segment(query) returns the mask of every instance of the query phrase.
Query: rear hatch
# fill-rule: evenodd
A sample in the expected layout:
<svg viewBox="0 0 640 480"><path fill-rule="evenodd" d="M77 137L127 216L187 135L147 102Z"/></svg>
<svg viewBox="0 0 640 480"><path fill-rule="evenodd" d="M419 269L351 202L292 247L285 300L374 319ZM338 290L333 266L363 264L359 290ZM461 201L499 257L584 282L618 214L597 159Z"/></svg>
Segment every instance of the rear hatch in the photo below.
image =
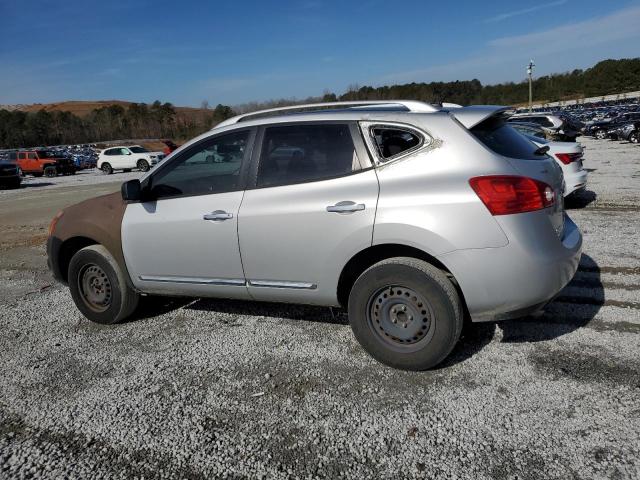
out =
<svg viewBox="0 0 640 480"><path fill-rule="evenodd" d="M521 175L547 184L554 191L555 201L553 205L544 209L549 216L550 221L558 236L562 238L564 226L564 207L563 203L564 181L562 170L555 160L547 155L544 147L539 148L507 124L508 114L503 110L497 110L478 121L474 121L472 126L467 126L472 134L489 149L507 159L513 168ZM457 111L451 112L458 118Z"/></svg>

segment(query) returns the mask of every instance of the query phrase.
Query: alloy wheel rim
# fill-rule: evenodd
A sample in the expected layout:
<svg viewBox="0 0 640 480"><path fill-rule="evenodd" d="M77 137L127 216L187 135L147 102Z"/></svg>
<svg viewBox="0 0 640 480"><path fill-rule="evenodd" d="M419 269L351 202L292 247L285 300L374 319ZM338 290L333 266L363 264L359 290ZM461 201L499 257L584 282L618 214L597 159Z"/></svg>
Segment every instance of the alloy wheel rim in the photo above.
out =
<svg viewBox="0 0 640 480"><path fill-rule="evenodd" d="M380 340L395 350L408 351L418 350L433 337L435 316L431 304L424 296L410 288L398 285L384 287L371 294L367 307L367 320L370 328Z"/></svg>
<svg viewBox="0 0 640 480"><path fill-rule="evenodd" d="M88 264L83 267L78 276L78 286L84 303L91 309L97 312L104 312L109 308L112 298L112 287L108 277L102 268L94 264Z"/></svg>

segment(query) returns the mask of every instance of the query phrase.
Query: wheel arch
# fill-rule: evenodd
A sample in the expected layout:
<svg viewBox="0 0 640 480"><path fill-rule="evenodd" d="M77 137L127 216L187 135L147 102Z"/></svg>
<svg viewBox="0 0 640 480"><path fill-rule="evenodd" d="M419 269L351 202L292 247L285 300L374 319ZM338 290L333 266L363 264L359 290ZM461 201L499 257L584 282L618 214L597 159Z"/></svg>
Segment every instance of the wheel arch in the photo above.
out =
<svg viewBox="0 0 640 480"><path fill-rule="evenodd" d="M460 296L461 301L466 311L466 303L462 292L457 281L447 266L431 254L412 246L394 243L387 243L370 246L354 255L344 266L339 277L337 288L337 298L339 303L345 308L348 303L349 294L353 285L359 276L368 268L378 262L389 258L398 257L409 257L418 259L426 262L441 270L449 277Z"/></svg>
<svg viewBox="0 0 640 480"><path fill-rule="evenodd" d="M57 258L57 267L60 276L64 282L68 282L68 268L72 257L83 248L91 245L100 244L99 242L92 238L84 236L77 236L68 239L62 242L59 247Z"/></svg>

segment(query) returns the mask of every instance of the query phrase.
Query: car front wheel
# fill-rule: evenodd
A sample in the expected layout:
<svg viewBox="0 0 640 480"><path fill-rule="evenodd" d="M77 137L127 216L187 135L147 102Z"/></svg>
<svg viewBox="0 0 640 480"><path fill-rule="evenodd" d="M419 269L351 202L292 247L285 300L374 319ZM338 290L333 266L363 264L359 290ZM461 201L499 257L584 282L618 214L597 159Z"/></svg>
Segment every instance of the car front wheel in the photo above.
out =
<svg viewBox="0 0 640 480"><path fill-rule="evenodd" d="M631 133L629 137L629 141L633 143L639 143L640 139L640 137L639 132L635 131Z"/></svg>
<svg viewBox="0 0 640 480"><path fill-rule="evenodd" d="M460 299L454 286L443 272L427 262L407 257L396 257L379 262L368 269L357 279L350 293L348 309L350 324L357 340L370 355L382 363L392 367L407 370L425 370L436 366L448 356L459 339L463 323L463 315Z"/></svg>
<svg viewBox="0 0 640 480"><path fill-rule="evenodd" d="M134 312L138 304L139 296L127 283L124 274L113 257L103 245L91 245L80 250L72 257L68 271L68 281L71 295L77 307L84 316L93 322L103 324L112 324L124 320Z"/></svg>
<svg viewBox="0 0 640 480"><path fill-rule="evenodd" d="M137 164L138 169L142 171L143 172L147 172L150 168L149 163L145 160L142 159L138 161Z"/></svg>

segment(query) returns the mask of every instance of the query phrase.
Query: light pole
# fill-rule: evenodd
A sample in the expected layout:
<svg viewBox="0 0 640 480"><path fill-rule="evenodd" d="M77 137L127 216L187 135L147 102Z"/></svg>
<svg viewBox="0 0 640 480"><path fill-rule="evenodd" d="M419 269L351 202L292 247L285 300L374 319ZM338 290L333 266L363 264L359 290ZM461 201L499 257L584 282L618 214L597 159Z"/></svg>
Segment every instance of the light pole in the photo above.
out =
<svg viewBox="0 0 640 480"><path fill-rule="evenodd" d="M527 67L527 71L529 84L529 111L531 114L532 110L532 76L533 70L535 66L533 59L531 59L530 62Z"/></svg>

